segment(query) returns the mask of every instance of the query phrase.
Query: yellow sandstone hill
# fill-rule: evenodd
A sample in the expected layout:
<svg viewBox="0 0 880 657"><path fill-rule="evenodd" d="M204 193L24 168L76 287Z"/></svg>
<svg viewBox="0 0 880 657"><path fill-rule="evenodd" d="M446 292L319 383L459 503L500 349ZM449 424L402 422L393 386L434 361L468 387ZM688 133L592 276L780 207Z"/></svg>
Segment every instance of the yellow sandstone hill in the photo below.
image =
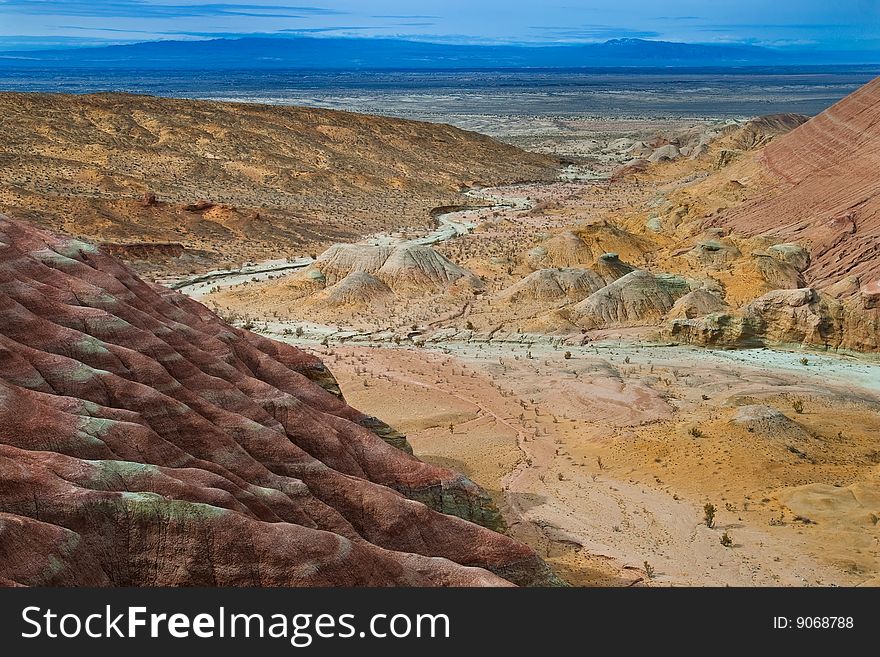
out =
<svg viewBox="0 0 880 657"><path fill-rule="evenodd" d="M327 245L375 232L425 224L433 207L463 203L462 189L472 185L552 179L558 166L554 158L526 152L479 134L443 125L318 109L186 100L123 94L84 95L3 93L0 98L3 127L0 138L0 210L51 229L100 242L125 259L157 261L180 268L317 252Z"/></svg>

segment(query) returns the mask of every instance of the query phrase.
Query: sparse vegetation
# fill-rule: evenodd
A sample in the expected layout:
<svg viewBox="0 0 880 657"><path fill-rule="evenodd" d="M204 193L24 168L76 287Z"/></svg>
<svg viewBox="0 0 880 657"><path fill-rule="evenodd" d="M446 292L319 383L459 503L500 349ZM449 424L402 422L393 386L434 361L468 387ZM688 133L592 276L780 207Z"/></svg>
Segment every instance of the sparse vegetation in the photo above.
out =
<svg viewBox="0 0 880 657"><path fill-rule="evenodd" d="M643 564L644 569L647 579L653 579L655 574L655 570L653 566L646 560L645 560Z"/></svg>
<svg viewBox="0 0 880 657"><path fill-rule="evenodd" d="M721 545L725 547L730 547L733 545L733 541L728 532L725 530L720 539Z"/></svg>
<svg viewBox="0 0 880 657"><path fill-rule="evenodd" d="M711 503L706 503L704 506L704 523L707 527L712 528L714 527L715 523L716 507Z"/></svg>
<svg viewBox="0 0 880 657"><path fill-rule="evenodd" d="M688 430L689 435L695 438L701 438L705 435L702 430L698 427L694 426Z"/></svg>

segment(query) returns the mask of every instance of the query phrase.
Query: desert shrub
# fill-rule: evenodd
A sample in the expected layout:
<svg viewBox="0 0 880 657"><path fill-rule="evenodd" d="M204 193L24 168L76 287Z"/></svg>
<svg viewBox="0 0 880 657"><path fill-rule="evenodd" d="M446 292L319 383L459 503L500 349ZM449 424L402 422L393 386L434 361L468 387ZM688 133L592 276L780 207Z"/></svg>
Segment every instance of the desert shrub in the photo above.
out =
<svg viewBox="0 0 880 657"><path fill-rule="evenodd" d="M715 518L716 510L715 506L711 503L706 503L704 506L704 522L706 526L710 528L714 527L715 523Z"/></svg>

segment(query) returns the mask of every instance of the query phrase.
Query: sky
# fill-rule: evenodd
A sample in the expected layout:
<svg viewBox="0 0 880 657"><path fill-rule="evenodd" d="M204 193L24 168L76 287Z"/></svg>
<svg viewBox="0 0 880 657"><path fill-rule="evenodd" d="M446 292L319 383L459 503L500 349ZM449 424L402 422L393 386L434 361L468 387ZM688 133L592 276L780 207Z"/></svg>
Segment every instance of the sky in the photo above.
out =
<svg viewBox="0 0 880 657"><path fill-rule="evenodd" d="M880 50L880 0L409 0L237 0L233 2L193 0L0 0L0 50L97 45L166 39L193 39L242 36L253 34L330 36L393 37L452 43L516 43L539 44L590 42L627 37L698 43L739 43L781 48L803 48L829 50Z"/></svg>

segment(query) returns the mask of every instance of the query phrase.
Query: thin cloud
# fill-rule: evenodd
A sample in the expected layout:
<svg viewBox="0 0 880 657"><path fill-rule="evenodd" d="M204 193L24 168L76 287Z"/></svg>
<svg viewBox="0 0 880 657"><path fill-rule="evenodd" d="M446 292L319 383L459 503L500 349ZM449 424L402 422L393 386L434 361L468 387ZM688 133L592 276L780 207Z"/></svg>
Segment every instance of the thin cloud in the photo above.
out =
<svg viewBox="0 0 880 657"><path fill-rule="evenodd" d="M0 0L0 13L6 13L22 15L40 15L117 18L178 18L213 17L301 18L308 16L341 15L347 13L340 11L321 7L224 3L160 5L142 0L111 0L106 2L90 0Z"/></svg>
<svg viewBox="0 0 880 657"><path fill-rule="evenodd" d="M371 18L388 19L441 19L441 16L425 15L416 15L374 15L370 16Z"/></svg>
<svg viewBox="0 0 880 657"><path fill-rule="evenodd" d="M661 33L651 30L636 30L619 27L599 25L588 25L586 26L530 26L530 30L541 33L545 39L588 40L604 40L618 38L655 38L661 36Z"/></svg>
<svg viewBox="0 0 880 657"><path fill-rule="evenodd" d="M738 24L709 24L694 28L700 30L712 31L721 30L741 30L745 29L749 30L762 29L785 30L826 30L830 28L840 28L851 27L850 25L841 23L808 23L794 24L790 23L784 24L764 23Z"/></svg>
<svg viewBox="0 0 880 657"><path fill-rule="evenodd" d="M289 28L277 31L278 33L289 34L303 34L326 33L341 31L363 31L377 29L391 29L397 26L382 26L373 25L369 26L344 26L322 27L294 28Z"/></svg>

